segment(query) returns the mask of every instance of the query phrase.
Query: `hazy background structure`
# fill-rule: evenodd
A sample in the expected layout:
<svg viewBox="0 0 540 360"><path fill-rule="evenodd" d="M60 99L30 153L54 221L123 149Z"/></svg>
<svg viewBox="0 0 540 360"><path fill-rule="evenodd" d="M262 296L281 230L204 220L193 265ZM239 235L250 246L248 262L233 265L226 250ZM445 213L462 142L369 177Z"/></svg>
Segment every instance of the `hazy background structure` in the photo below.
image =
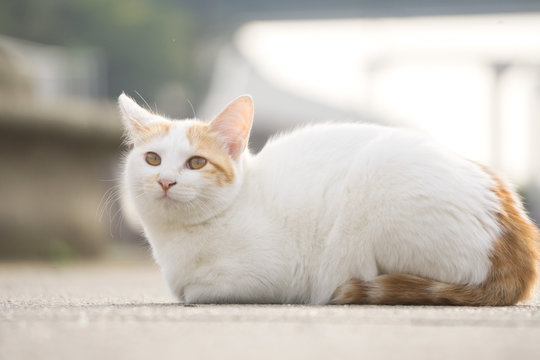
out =
<svg viewBox="0 0 540 360"><path fill-rule="evenodd" d="M18 1L0 0L0 219L0 259L43 258L57 260L99 256L141 248L142 239L124 223L117 200L122 128L114 101L123 90L145 106L176 118L199 117L207 121L232 99L245 92L254 95L256 115L250 147L258 152L271 134L307 123L326 121L359 121L410 127L426 133L462 155L487 164L506 174L518 187L533 218L540 220L540 39L540 3L536 1L424 1L420 0L386 1L266 1L84 0Z"/></svg>

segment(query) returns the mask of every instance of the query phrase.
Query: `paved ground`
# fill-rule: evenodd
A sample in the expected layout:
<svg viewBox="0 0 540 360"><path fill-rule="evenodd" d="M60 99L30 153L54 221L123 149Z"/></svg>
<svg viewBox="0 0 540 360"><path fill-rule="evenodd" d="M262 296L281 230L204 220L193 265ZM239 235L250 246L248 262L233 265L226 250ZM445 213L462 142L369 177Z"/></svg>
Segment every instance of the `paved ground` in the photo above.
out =
<svg viewBox="0 0 540 360"><path fill-rule="evenodd" d="M151 265L115 265L93 264L53 267L49 265L5 265L0 265L0 359L292 359L479 359L540 359L540 303L537 298L530 305L496 308L451 307L315 306L184 306L176 304L168 295L157 269Z"/></svg>

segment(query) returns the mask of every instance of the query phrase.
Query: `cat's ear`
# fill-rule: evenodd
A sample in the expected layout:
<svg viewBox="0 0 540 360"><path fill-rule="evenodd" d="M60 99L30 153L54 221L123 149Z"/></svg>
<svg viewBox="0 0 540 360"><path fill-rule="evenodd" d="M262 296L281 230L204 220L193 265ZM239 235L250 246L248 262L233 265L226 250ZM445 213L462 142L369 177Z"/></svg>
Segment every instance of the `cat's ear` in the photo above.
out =
<svg viewBox="0 0 540 360"><path fill-rule="evenodd" d="M148 131L150 125L159 121L158 117L140 106L131 98L124 93L123 93L118 97L118 102L121 113L124 126L129 140L135 142L144 135L144 133Z"/></svg>
<svg viewBox="0 0 540 360"><path fill-rule="evenodd" d="M250 96L246 95L239 97L232 102L218 115L214 119L209 125L209 129L217 134L220 139L224 144L230 156L236 160L245 149L248 143L250 133L252 125L254 110L253 101Z"/></svg>

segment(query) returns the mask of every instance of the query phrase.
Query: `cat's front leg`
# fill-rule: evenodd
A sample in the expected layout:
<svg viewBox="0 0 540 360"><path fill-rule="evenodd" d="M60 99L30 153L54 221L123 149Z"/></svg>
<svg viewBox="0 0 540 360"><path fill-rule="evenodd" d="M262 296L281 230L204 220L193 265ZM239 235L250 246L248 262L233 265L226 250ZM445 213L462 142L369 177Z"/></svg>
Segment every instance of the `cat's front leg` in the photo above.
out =
<svg viewBox="0 0 540 360"><path fill-rule="evenodd" d="M264 276L253 269L243 269L239 272L234 272L221 270L220 271L214 270L211 275L199 280L194 280L185 285L182 292L185 303L216 304L235 304L256 303L263 304L282 303L284 300L284 290L280 283L279 277L274 277Z"/></svg>
<svg viewBox="0 0 540 360"><path fill-rule="evenodd" d="M187 285L183 290L183 297L184 303L189 304L207 304L230 303L235 302L230 300L232 300L233 294L230 290L225 293L222 288L218 289L216 285L211 285L201 284L200 283Z"/></svg>

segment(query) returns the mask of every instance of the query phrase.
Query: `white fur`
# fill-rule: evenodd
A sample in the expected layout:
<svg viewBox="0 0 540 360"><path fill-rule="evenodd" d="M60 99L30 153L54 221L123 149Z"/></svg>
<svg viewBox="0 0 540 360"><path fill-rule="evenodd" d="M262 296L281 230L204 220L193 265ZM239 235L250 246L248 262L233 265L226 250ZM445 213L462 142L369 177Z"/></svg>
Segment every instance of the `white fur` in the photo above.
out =
<svg viewBox="0 0 540 360"><path fill-rule="evenodd" d="M383 273L405 273L456 284L478 284L484 280L490 268L490 252L500 232L496 216L500 208L499 200L492 191L493 181L478 165L437 147L421 136L410 131L370 125L348 124L328 124L304 128L273 139L255 157L245 150L234 163L236 176L233 184L220 187L181 165L195 152L185 136L193 121L176 121L166 136L134 148L128 156L125 172L125 184L141 220L157 261L173 293L181 300L190 303L238 302L243 303L298 303L325 304L339 285L352 278L370 280ZM170 189L170 199L162 199L163 192L157 181L146 181L165 174L179 183ZM145 164L143 153L148 151L158 152L164 161L158 168Z"/></svg>

